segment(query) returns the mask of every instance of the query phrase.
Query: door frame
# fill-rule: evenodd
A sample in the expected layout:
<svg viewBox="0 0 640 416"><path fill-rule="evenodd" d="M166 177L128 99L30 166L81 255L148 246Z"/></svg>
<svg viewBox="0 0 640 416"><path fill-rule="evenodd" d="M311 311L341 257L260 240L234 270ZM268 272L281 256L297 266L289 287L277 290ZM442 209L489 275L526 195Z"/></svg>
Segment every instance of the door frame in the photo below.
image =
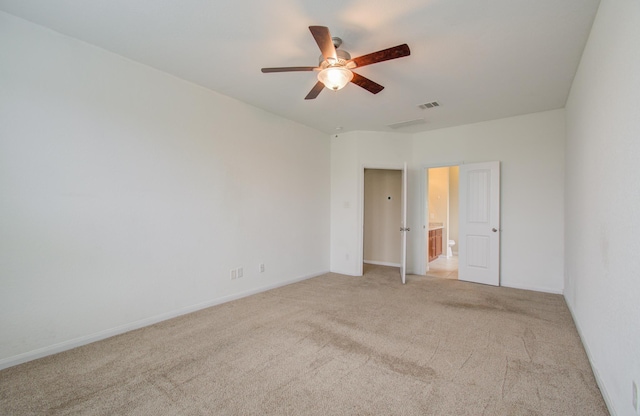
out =
<svg viewBox="0 0 640 416"><path fill-rule="evenodd" d="M404 167L404 163L394 163L390 164L382 163L362 163L359 170L358 189L358 198L359 196L358 205L359 206L358 213L358 250L357 257L359 260L357 276L363 276L364 249L364 173L365 169L392 170L403 171Z"/></svg>
<svg viewBox="0 0 640 416"><path fill-rule="evenodd" d="M423 223L423 227L420 238L419 263L419 267L418 274L422 275L426 275L429 269L428 264L428 257L427 253L428 241L428 226L429 220L428 205L427 201L428 197L428 169L458 166L465 164L465 161L459 162L448 162L423 164L421 171L420 203L421 209L421 219Z"/></svg>

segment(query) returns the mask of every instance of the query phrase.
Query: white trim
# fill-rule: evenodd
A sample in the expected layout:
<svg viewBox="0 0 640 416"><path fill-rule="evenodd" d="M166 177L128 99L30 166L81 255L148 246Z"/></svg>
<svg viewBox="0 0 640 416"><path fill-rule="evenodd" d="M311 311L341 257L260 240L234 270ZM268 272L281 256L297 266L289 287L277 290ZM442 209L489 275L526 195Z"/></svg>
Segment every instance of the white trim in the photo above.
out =
<svg viewBox="0 0 640 416"><path fill-rule="evenodd" d="M361 277L364 275L362 274L356 274L349 272L339 272L335 271L331 273L338 274L342 275L344 276L357 277Z"/></svg>
<svg viewBox="0 0 640 416"><path fill-rule="evenodd" d="M528 290L532 291L548 293L555 294L563 295L563 291L558 289L554 289L546 287L535 286L506 284L501 280L500 283L500 287L506 287L516 289Z"/></svg>
<svg viewBox="0 0 640 416"><path fill-rule="evenodd" d="M384 266L397 267L401 267L401 264L399 263L383 262L367 260L363 260L363 263L368 264Z"/></svg>
<svg viewBox="0 0 640 416"><path fill-rule="evenodd" d="M0 370L4 369L30 361L92 343L98 341L157 323L200 310L232 301L266 291L302 281L328 273L328 270L314 273L289 280L230 295L225 296L172 311L136 321L88 335L72 339L0 360Z"/></svg>
<svg viewBox="0 0 640 416"><path fill-rule="evenodd" d="M569 310L587 356L596 381L609 412L611 416L616 416L617 414L613 405L613 402L607 391L603 380L599 372L592 359L592 355L588 345L578 322L575 318L572 307L566 298L566 296L563 296Z"/></svg>
<svg viewBox="0 0 640 416"><path fill-rule="evenodd" d="M335 269L331 270L331 273L347 276L360 277L363 275L361 274L356 274L351 271L346 270L345 271L343 267L343 270L339 269Z"/></svg>

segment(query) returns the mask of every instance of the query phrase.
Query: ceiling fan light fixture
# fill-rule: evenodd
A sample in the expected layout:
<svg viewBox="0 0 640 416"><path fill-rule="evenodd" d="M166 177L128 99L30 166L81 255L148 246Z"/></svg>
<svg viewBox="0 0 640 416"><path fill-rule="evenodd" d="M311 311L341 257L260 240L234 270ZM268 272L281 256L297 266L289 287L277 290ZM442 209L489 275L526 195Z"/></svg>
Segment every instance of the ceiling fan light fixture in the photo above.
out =
<svg viewBox="0 0 640 416"><path fill-rule="evenodd" d="M349 83L353 78L353 73L348 69L343 66L330 66L325 68L319 72L317 77L319 81L323 83L325 87L331 90L336 91L341 89Z"/></svg>
<svg viewBox="0 0 640 416"><path fill-rule="evenodd" d="M343 88L347 83L351 82L373 94L379 93L384 87L365 77L351 71L353 69L410 55L410 50L407 44L400 45L364 55L352 59L350 54L346 51L338 48L342 43L341 38L331 37L328 27L323 26L309 26L310 31L321 52L318 62L318 66L314 67L306 66L262 68L262 73L308 71L319 71L317 77L318 81L306 96L305 100L315 99L324 88L336 91Z"/></svg>

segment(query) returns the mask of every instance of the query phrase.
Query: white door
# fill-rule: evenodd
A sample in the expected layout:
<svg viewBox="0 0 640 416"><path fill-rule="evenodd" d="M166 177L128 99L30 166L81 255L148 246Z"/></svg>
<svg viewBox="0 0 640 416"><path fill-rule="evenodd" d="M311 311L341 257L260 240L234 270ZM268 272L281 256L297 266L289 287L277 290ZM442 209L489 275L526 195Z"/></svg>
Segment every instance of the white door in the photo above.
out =
<svg viewBox="0 0 640 416"><path fill-rule="evenodd" d="M407 232L411 230L407 227L407 163L405 162L403 167L402 176L402 201L401 216L402 214L400 231L401 233L401 267L400 269L402 284L406 284L406 269L407 247Z"/></svg>
<svg viewBox="0 0 640 416"><path fill-rule="evenodd" d="M499 268L500 258L500 162L483 163L460 165L459 176L460 197L459 202L459 280L498 286L500 282Z"/></svg>

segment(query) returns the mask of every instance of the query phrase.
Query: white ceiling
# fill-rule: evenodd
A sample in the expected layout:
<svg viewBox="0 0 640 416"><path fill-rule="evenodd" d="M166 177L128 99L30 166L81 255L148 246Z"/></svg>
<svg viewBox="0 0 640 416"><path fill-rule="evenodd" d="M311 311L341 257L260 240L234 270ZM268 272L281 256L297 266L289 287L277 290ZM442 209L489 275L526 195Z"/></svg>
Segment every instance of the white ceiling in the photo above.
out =
<svg viewBox="0 0 640 416"><path fill-rule="evenodd" d="M566 99L600 0L228 0L0 0L0 10L34 22L277 114L328 133L358 130L415 132L565 107ZM317 65L320 52L308 29L310 25L328 26L332 35L343 38L343 48L354 57L404 43L410 46L411 56L364 67L355 71L387 88L375 96L352 83L337 93L325 89L315 100L303 100L316 81L315 72L261 73L260 67ZM427 123L392 131L387 125L424 117ZM417 105L438 99L442 107L422 111Z"/></svg>

